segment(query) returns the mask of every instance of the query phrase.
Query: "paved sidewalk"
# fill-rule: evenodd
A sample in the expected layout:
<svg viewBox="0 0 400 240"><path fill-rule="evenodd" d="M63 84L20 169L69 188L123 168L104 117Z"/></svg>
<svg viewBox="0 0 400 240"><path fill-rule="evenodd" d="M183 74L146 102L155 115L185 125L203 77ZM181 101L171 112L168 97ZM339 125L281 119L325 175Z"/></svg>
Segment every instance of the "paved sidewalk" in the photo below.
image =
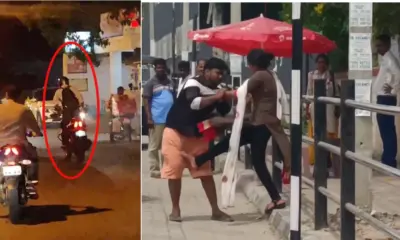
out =
<svg viewBox="0 0 400 240"><path fill-rule="evenodd" d="M170 198L168 190L167 181L160 179L153 179L149 177L148 166L147 152L142 152L142 240L209 240L223 240L264 239L274 240L279 238L265 221L259 219L260 215L253 204L248 201L243 194L237 192L235 206L226 210L235 220L235 222L229 223L223 223L210 220L210 209L209 204L199 181L191 179L188 173L185 173L182 189L181 206L183 223L168 222L168 218L171 208ZM221 175L214 175L219 193L221 183L220 181Z"/></svg>
<svg viewBox="0 0 400 240"><path fill-rule="evenodd" d="M398 204L400 201L400 194L396 194L399 190L400 186L400 182L398 178L378 176L373 177L371 189L373 194L373 207L374 217L382 221L393 228L400 230L400 208ZM335 203L328 200L329 228L319 231L314 231L314 190L303 183L302 194L302 239L322 239L326 240L339 238L340 222L339 206ZM266 203L270 202L270 198L263 187L258 184L256 174L251 170L244 170L243 164L239 163L239 168L243 168L238 181L238 191L244 193L248 199L256 205L258 210L262 211ZM272 226L283 238L288 238L290 231L289 227L290 223L290 212L288 208L282 210L278 210L273 213L270 219ZM389 239L381 232L376 230L366 222L357 219L357 234L359 239L370 239L374 240ZM340 179L331 179L328 179L328 189L338 195L340 195ZM282 197L290 201L290 185L284 185ZM267 154L267 165L271 171L271 156ZM303 151L303 158L305 156Z"/></svg>

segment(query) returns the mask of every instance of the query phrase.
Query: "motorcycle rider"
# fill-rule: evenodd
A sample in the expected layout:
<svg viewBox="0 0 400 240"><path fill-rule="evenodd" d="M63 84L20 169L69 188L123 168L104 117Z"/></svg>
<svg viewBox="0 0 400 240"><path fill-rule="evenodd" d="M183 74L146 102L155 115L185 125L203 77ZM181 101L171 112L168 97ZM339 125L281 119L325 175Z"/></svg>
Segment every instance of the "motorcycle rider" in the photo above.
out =
<svg viewBox="0 0 400 240"><path fill-rule="evenodd" d="M11 145L17 145L22 147L24 152L31 161L31 165L28 169L28 183L31 183L34 190L34 185L38 183L38 156L35 147L27 140L27 129L31 130L37 136L43 136L40 128L31 110L24 105L16 102L21 92L13 85L9 85L3 90L2 103L0 106L0 146Z"/></svg>
<svg viewBox="0 0 400 240"><path fill-rule="evenodd" d="M83 105L83 97L81 93L75 88L71 86L67 77L63 76L59 80L59 88L54 95L53 100L57 105L62 107L62 117L61 126L62 134L61 132L62 144L62 148L65 150L69 140L69 132L67 127L73 118L79 114L79 110Z"/></svg>

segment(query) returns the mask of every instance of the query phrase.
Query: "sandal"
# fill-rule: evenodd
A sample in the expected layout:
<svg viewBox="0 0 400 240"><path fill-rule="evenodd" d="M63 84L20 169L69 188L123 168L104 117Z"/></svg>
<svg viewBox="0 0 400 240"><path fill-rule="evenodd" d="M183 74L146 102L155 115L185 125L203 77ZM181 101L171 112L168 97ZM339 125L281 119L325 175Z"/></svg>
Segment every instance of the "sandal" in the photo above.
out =
<svg viewBox="0 0 400 240"><path fill-rule="evenodd" d="M267 206L264 212L267 216L271 215L271 213L272 213L274 209L282 209L286 207L286 202L283 202L278 204L279 201L282 201L280 200L273 200L271 203L271 205L270 204L268 205ZM269 206L273 206L271 207L267 207Z"/></svg>

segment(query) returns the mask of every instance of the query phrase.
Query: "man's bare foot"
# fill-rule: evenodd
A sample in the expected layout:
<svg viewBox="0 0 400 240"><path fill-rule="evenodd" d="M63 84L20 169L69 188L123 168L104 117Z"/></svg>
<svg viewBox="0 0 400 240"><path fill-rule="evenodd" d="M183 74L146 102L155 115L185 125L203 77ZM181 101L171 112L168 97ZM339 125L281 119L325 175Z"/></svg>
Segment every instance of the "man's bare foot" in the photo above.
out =
<svg viewBox="0 0 400 240"><path fill-rule="evenodd" d="M225 222L233 222L234 220L233 218L224 212L220 210L217 211L212 213L211 220Z"/></svg>
<svg viewBox="0 0 400 240"><path fill-rule="evenodd" d="M169 221L177 222L181 222L182 220L180 213L180 210L174 210L174 208L169 216Z"/></svg>
<svg viewBox="0 0 400 240"><path fill-rule="evenodd" d="M187 152L181 151L181 154L184 159L185 160L187 161L192 169L197 169L198 167L195 161L195 157L191 155L186 153Z"/></svg>

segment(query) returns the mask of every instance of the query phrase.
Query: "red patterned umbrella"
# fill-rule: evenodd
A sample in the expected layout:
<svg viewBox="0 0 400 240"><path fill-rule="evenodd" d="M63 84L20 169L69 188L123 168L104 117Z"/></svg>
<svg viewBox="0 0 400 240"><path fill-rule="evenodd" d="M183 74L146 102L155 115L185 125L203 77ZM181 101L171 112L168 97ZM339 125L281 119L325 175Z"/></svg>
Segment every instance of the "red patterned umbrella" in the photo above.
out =
<svg viewBox="0 0 400 240"><path fill-rule="evenodd" d="M188 32L188 38L197 42L203 42L210 46L218 48L231 53L242 55L247 55L251 49L257 48L261 48L279 57L291 57L292 53L292 25L287 23L266 18L261 15L260 17L232 24L194 31ZM307 29L303 29L303 52L308 54L325 53L332 51L336 48L336 44L332 41L322 35Z"/></svg>

